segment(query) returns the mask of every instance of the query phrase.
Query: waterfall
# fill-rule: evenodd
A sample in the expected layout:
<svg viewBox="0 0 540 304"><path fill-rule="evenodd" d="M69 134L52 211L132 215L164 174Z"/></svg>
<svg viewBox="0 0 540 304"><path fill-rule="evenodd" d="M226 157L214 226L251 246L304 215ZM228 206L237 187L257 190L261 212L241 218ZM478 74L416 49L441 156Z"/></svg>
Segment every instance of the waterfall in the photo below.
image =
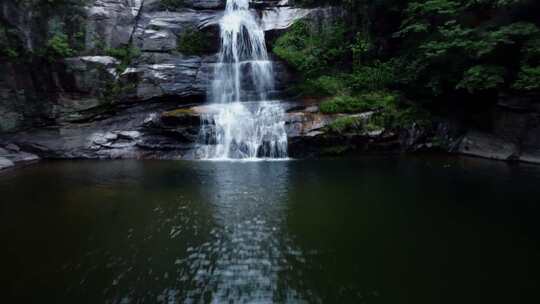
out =
<svg viewBox="0 0 540 304"><path fill-rule="evenodd" d="M285 131L284 112L278 101L269 101L268 94L274 90L274 77L272 63L269 59L266 47L264 33L252 11L249 10L249 0L227 0L224 16L220 22L221 47L212 82L208 94L211 104L202 119L201 140L203 147L200 152L200 157L204 159L248 159L271 158L287 158L287 136Z"/></svg>

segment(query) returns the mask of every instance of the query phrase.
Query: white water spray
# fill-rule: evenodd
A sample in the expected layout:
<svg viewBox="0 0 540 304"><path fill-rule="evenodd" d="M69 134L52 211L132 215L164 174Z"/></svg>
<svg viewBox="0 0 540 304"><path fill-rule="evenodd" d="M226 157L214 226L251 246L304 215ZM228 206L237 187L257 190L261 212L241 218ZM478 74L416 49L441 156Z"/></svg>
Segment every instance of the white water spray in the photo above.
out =
<svg viewBox="0 0 540 304"><path fill-rule="evenodd" d="M268 93L274 90L274 79L272 63L269 59L265 43L264 32L258 23L254 15L249 9L249 0L227 0L225 14L220 22L221 38L221 46L218 63L215 68L214 76L209 93L209 98L213 104L209 108L209 113L203 115L203 126L201 130L201 138L205 148L201 149L202 159L238 159L283 158L287 157L287 136L285 131L284 112L278 102L268 101Z"/></svg>

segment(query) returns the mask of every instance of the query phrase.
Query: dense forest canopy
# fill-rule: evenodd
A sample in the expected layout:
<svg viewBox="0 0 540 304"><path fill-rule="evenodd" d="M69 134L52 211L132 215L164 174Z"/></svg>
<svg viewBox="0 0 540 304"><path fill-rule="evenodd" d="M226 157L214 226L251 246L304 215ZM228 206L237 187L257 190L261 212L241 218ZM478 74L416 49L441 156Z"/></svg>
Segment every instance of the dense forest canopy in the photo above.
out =
<svg viewBox="0 0 540 304"><path fill-rule="evenodd" d="M393 89L399 88L418 97L426 98L459 94L496 94L501 93L520 94L537 93L540 88L540 36L538 12L539 4L535 1L515 1L477 0L460 1L450 0L402 1L383 0L379 1L328 1L324 3L342 3L350 13L348 22L338 23L319 31L308 28L305 24L298 24L287 34L278 40L274 49L277 54L292 64L306 76L306 80L322 85L322 92L339 88L354 92L368 90ZM320 5L321 1L303 0L304 5ZM345 76L336 72L348 66L352 67ZM328 76L334 77L331 82Z"/></svg>

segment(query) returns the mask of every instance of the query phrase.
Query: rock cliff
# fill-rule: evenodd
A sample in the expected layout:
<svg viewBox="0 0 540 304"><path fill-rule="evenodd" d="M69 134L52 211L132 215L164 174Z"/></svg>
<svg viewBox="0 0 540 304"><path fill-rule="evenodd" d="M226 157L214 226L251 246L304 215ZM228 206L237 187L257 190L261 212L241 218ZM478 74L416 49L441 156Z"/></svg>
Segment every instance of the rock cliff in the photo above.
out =
<svg viewBox="0 0 540 304"><path fill-rule="evenodd" d="M173 1L145 0L78 0L66 1L69 5L60 9L10 0L0 3L0 25L12 43L17 41L16 56L0 57L0 169L18 162L43 158L193 158L193 147L198 135L200 107L205 101L207 88L216 60L216 53L220 43L218 22L223 12L225 0L195 0ZM290 102L287 106L287 128L289 133L291 154L298 157L338 153L347 150L370 152L432 149L435 145L442 150L497 159L540 162L540 108L532 101L504 99L493 109L485 110L491 114L489 129L457 126L444 120L425 130L414 125L405 130L373 130L351 134L333 134L328 128L340 115L321 115L316 104ZM275 1L252 1L252 9L256 10L269 39L288 29L296 20L305 19L316 24L341 17L344 12L338 8L299 8L285 0ZM51 32L59 29L68 34L71 43L80 45L66 58L48 58L43 55L50 45ZM277 86L273 96L284 96L294 77L286 65L274 58ZM369 112L355 115L362 117L370 116ZM444 141L444 145L434 144L438 140Z"/></svg>

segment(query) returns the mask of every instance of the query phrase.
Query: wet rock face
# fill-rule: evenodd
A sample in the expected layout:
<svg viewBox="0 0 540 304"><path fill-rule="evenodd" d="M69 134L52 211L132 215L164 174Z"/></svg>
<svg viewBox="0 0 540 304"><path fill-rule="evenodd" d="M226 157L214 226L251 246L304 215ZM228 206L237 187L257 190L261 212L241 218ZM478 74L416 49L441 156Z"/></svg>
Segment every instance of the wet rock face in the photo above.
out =
<svg viewBox="0 0 540 304"><path fill-rule="evenodd" d="M225 8L226 0L185 0L184 2L186 6L196 9L221 9Z"/></svg>
<svg viewBox="0 0 540 304"><path fill-rule="evenodd" d="M38 160L39 158L37 155L23 151L20 147L14 144L7 144L5 145L0 145L0 170L6 169L14 166L18 164L22 164Z"/></svg>
<svg viewBox="0 0 540 304"><path fill-rule="evenodd" d="M97 47L97 44L103 44L107 47L117 47L123 45L128 44L137 25L137 21L144 2L143 0L95 0L91 6L87 8L86 39L86 49L93 49Z"/></svg>
<svg viewBox="0 0 540 304"><path fill-rule="evenodd" d="M518 155L518 148L515 144L503 140L491 134L474 131L469 131L462 139L458 148L458 153L469 155L501 160L508 160L517 159Z"/></svg>
<svg viewBox="0 0 540 304"><path fill-rule="evenodd" d="M204 102L217 59L216 54L220 43L218 22L225 4L225 0L185 0L180 7L167 8L158 0L95 0L86 8L85 41L85 56L72 57L53 64L39 63L45 68L36 69L30 65L0 64L0 132L17 130L38 125L36 117L41 117L39 128L0 137L1 143L14 143L24 151L48 158L191 158L200 132L200 114L206 110L199 105ZM396 151L405 145L398 134L383 130L351 134L336 134L329 132L328 125L344 115L322 115L316 105L287 103L287 129L290 145L289 151L293 157L320 155L340 145L362 151L374 150ZM252 8L258 10L261 24L269 38L286 29L299 19L306 18L316 27L319 20L342 17L342 10L332 8L308 9L291 6L287 0L271 1L252 1ZM121 48L127 45L139 49L140 53L127 64L118 58L110 57L96 51L99 47ZM273 98L278 98L290 83L291 76L286 66L275 59L274 69L277 90L268 94ZM202 37L205 41L196 53L191 53L183 46ZM29 45L43 37L29 29ZM28 15L24 15L12 21L21 26L29 22ZM17 160L0 155L6 165ZM421 142L420 131L414 134L414 144ZM248 97L251 89L246 86L244 92ZM370 113L362 113L359 118L369 117Z"/></svg>
<svg viewBox="0 0 540 304"><path fill-rule="evenodd" d="M209 67L215 59L213 56L203 57L193 56L173 55L165 53L149 53L142 56L142 62L136 66L128 68L122 73L121 78L129 82L135 80L136 84L136 100L147 100L166 96L189 97L196 97L202 102L206 94L206 90L211 72Z"/></svg>
<svg viewBox="0 0 540 304"><path fill-rule="evenodd" d="M532 97L523 96L521 97L501 97L497 105L492 109L486 109L486 112L492 113L490 119L491 128L482 130L469 130L462 138L456 150L459 153L475 156L500 160L515 161L521 161L535 163L540 163L540 100L537 100Z"/></svg>
<svg viewBox="0 0 540 304"><path fill-rule="evenodd" d="M172 11L176 11L184 8L188 8L198 10L219 10L224 9L226 4L226 0L187 0L177 1L181 4L173 6L168 6L164 4L159 0L146 0L145 7L155 10L160 10L164 11L167 10Z"/></svg>
<svg viewBox="0 0 540 304"><path fill-rule="evenodd" d="M353 119L357 120L359 124L365 124L377 112L371 111L355 114L324 114L320 112L317 105L300 105L293 108L287 112L286 128L289 139L289 156L296 158L315 157L334 155L340 155L346 153L371 153L375 152L396 153L405 149L397 133L383 128L375 130L362 129L362 128L348 131L340 132L333 131L331 127L337 120L346 119Z"/></svg>
<svg viewBox="0 0 540 304"><path fill-rule="evenodd" d="M0 157L0 170L6 169L14 166L14 163L10 160L6 158L2 157Z"/></svg>
<svg viewBox="0 0 540 304"><path fill-rule="evenodd" d="M11 132L28 128L61 123L91 120L118 106L158 99L187 98L191 100L205 101L207 88L212 74L220 41L218 24L225 6L225 0L184 0L180 6L173 8L167 7L159 0L91 0L83 9L84 55L53 63L44 60L26 63L0 62L0 113L3 118L0 122L0 132ZM22 10L15 2L2 1L0 14L10 27L16 28L20 39L28 51L33 51L44 44L47 38L47 19L38 6ZM269 37L272 32L284 30L298 19L321 14L317 9L310 10L291 7L287 1L261 1L252 3L259 13L260 20ZM139 50L141 55L131 59L130 65L125 70L125 62L105 56L107 49L122 49L128 45ZM286 66L276 61L275 68L278 90L269 94L276 98L287 86L291 77ZM199 47L188 52L189 46L200 43Z"/></svg>
<svg viewBox="0 0 540 304"><path fill-rule="evenodd" d="M145 8L139 19L136 31L134 31L133 41L135 45L143 51L150 52L170 52L178 49L182 37L187 33L193 31L199 31L206 34L202 38L211 40L208 44L210 48L204 51L208 53L216 52L219 45L219 28L217 24L221 15L221 11L209 10L202 10L184 9L172 12L168 11L153 11L149 8Z"/></svg>
<svg viewBox="0 0 540 304"><path fill-rule="evenodd" d="M143 104L133 106L117 112L114 116L84 124L67 124L60 126L35 129L11 135L0 136L0 142L15 144L23 151L27 151L45 158L90 158L97 159L134 158L165 158L170 159L189 158L197 138L200 125L200 118L197 112L186 109L177 109L174 105L152 104ZM6 156L0 153L0 157Z"/></svg>

